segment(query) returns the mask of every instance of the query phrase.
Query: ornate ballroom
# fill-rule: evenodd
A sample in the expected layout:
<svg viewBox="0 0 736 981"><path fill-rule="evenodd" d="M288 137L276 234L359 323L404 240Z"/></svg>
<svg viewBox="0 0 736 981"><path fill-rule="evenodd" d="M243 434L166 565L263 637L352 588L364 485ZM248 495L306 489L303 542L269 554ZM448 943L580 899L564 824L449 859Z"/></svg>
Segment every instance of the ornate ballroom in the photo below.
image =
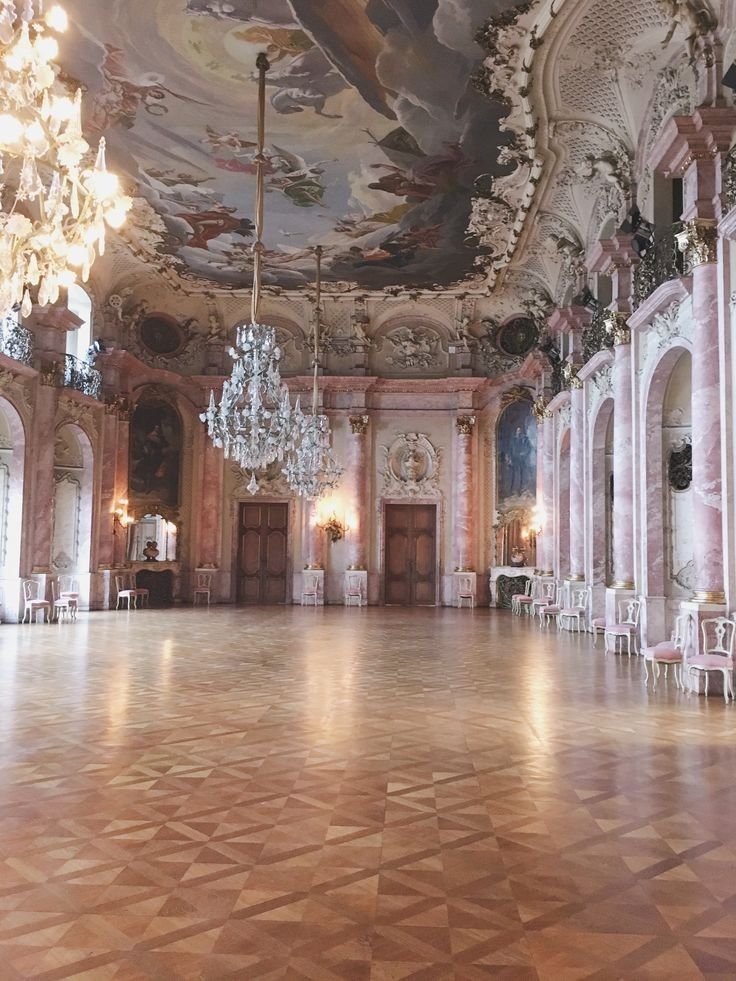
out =
<svg viewBox="0 0 736 981"><path fill-rule="evenodd" d="M736 840L722 819L736 803L729 781L736 592L736 4L730 0L119 0L0 0L0 658L8 765L0 770L7 805L0 942L10 977L177 978L732 977L736 971L732 914Z"/></svg>

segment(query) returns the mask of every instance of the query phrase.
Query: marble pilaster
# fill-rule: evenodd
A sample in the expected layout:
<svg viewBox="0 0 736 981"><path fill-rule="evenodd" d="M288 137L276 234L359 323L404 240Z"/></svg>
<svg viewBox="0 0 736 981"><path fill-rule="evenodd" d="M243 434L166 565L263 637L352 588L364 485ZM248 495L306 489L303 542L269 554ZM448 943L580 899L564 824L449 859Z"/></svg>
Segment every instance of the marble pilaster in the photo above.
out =
<svg viewBox="0 0 736 981"><path fill-rule="evenodd" d="M38 386L33 416L32 495L32 521L30 525L32 540L30 557L31 561L31 571L36 575L50 572L52 557L54 495L54 462L55 442L54 438L58 397L58 391L53 384L45 384L42 376L42 383Z"/></svg>
<svg viewBox="0 0 736 981"><path fill-rule="evenodd" d="M554 461L555 454L554 437L554 421L548 413L542 420L543 462L543 520L542 531L538 538L538 547L541 540L542 548L542 557L538 562L538 566L542 575L553 576L554 550Z"/></svg>
<svg viewBox="0 0 736 981"><path fill-rule="evenodd" d="M471 415L460 415L456 420L455 443L453 540L452 545L453 563L456 571L469 571L474 567L473 482L473 435L475 424L475 417Z"/></svg>
<svg viewBox="0 0 736 981"><path fill-rule="evenodd" d="M368 414L350 415L349 420L350 431L347 456L348 466L349 492L351 504L350 527L347 543L348 561L350 570L365 570L367 566L367 555L368 551L367 540L370 519L368 485L368 450L369 440L368 429L370 420Z"/></svg>
<svg viewBox="0 0 736 981"><path fill-rule="evenodd" d="M582 582L585 578L585 480L584 476L585 462L585 393L581 382L576 377L571 386L570 483L570 580Z"/></svg>

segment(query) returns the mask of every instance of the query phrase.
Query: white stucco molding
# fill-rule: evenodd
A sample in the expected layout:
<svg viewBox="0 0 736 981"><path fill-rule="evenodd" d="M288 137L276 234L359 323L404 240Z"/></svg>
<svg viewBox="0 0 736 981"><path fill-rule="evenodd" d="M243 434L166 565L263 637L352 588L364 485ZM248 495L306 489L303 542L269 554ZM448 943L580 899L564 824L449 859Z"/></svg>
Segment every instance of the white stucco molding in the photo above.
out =
<svg viewBox="0 0 736 981"><path fill-rule="evenodd" d="M662 284L640 305L638 309L627 318L630 329L634 331L641 330L651 324L655 316L663 313L673 304L681 304L690 298L692 294L692 276L670 280Z"/></svg>
<svg viewBox="0 0 736 981"><path fill-rule="evenodd" d="M595 376L595 374L608 365L613 363L614 357L612 349L605 349L596 353L585 365L578 369L578 378L585 381Z"/></svg>

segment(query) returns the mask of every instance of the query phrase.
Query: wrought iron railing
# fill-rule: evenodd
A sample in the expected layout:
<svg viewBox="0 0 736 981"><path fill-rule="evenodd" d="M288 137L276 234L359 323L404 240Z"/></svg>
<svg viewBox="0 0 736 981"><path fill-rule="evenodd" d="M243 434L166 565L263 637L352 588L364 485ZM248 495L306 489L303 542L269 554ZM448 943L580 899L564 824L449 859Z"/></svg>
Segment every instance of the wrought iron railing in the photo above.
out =
<svg viewBox="0 0 736 981"><path fill-rule="evenodd" d="M96 399L100 400L102 396L102 374L88 363L79 359L72 355L67 354L65 358L63 387L70 388Z"/></svg>
<svg viewBox="0 0 736 981"><path fill-rule="evenodd" d="M596 304L590 324L584 330L582 335L583 363L587 363L587 361L600 351L613 346L613 336L608 326L606 318L608 311L601 304Z"/></svg>
<svg viewBox="0 0 736 981"><path fill-rule="evenodd" d="M736 144L733 145L724 159L723 166L723 198L725 210L729 211L736 207Z"/></svg>
<svg viewBox="0 0 736 981"><path fill-rule="evenodd" d="M642 258L634 271L633 304L635 310L663 283L684 275L684 257L677 247L676 236L682 229L682 223L678 222L661 231L655 230L653 244Z"/></svg>
<svg viewBox="0 0 736 981"><path fill-rule="evenodd" d="M0 352L8 357L31 366L33 355L33 336L31 332L20 324L15 314L11 314L0 322Z"/></svg>

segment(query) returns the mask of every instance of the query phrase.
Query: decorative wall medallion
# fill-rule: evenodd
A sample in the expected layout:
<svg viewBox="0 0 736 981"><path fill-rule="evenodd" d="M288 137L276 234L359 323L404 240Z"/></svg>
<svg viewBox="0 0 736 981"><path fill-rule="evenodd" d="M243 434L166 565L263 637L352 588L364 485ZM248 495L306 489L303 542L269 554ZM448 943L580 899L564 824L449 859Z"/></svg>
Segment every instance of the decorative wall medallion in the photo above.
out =
<svg viewBox="0 0 736 981"><path fill-rule="evenodd" d="M139 325L139 331L141 342L153 354L172 356L180 352L186 343L186 338L180 326L175 319L167 315L158 313L153 313L143 317Z"/></svg>
<svg viewBox="0 0 736 981"><path fill-rule="evenodd" d="M500 352L506 355L514 357L522 357L528 354L534 347L538 339L538 331L535 323L531 318L521 317L516 317L497 327L493 339Z"/></svg>
<svg viewBox="0 0 736 981"><path fill-rule="evenodd" d="M401 369L421 368L423 369L435 367L439 362L440 339L438 334L427 328L421 328L399 327L389 332L386 336L393 348L393 353L385 359L388 364Z"/></svg>
<svg viewBox="0 0 736 981"><path fill-rule="evenodd" d="M380 448L383 459L383 481L382 495L388 497L411 497L436 496L440 493L439 485L442 450L434 447L425 433L405 433L398 435L390 447L384 446Z"/></svg>

